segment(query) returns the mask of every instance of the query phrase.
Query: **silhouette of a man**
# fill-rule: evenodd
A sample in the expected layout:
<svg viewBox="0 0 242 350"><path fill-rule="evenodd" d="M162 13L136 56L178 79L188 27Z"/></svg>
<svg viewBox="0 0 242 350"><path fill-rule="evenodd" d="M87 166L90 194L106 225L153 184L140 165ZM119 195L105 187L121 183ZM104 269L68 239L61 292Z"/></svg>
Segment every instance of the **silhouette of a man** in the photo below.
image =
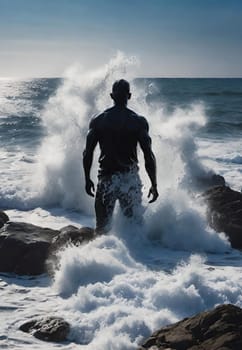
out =
<svg viewBox="0 0 242 350"><path fill-rule="evenodd" d="M86 147L83 154L83 163L85 175L85 187L87 194L94 197L94 184L90 177L90 172L93 160L93 155L95 147L99 143L100 148L99 167L98 182L95 201L96 223L96 233L99 234L105 233L109 230L115 203L118 199L123 214L136 220L143 219L138 217L141 213L138 207L141 207L142 193L141 189L142 187L138 172L137 144L139 143L144 155L145 163L145 168L150 179L151 185L148 196L151 197L150 203L154 202L158 196L156 174L156 160L151 148L151 139L149 135L149 125L145 118L138 115L133 111L127 108L127 103L131 96L129 83L122 79L114 82L110 96L114 102L114 106L106 110L101 114L91 120L86 141Z"/></svg>

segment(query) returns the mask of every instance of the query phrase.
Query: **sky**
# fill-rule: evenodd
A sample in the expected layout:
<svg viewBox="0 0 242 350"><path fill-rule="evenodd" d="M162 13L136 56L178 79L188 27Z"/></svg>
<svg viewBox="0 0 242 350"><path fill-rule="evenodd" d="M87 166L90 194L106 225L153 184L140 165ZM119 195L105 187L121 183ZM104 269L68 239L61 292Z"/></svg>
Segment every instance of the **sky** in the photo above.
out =
<svg viewBox="0 0 242 350"><path fill-rule="evenodd" d="M61 76L68 67L75 63L79 63L87 69L97 67L107 62L117 51L121 51L128 55L137 56L141 62L138 74L143 77L242 77L242 0L0 0L0 77L54 77Z"/></svg>

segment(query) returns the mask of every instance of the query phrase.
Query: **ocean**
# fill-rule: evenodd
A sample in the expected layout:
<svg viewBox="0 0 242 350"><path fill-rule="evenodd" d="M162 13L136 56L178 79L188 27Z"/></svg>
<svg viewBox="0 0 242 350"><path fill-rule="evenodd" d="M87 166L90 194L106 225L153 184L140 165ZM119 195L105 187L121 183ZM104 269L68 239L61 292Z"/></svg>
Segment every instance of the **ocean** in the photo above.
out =
<svg viewBox="0 0 242 350"><path fill-rule="evenodd" d="M25 222L58 229L69 224L77 226L95 226L93 200L85 194L82 164L82 155L90 117L112 105L109 95L113 81L121 76L131 81L132 98L128 106L148 119L153 148L157 161L158 185L160 196L154 204L148 204L149 181L144 169L143 153L139 152L140 172L143 185L144 228L124 221L117 205L115 210L113 227L110 233L82 246L69 246L59 254L60 263L52 278L45 275L32 277L0 273L0 349L51 349L132 350L154 331L165 325L172 323L222 303L231 303L242 307L242 256L240 252L231 248L224 234L219 234L208 227L206 219L206 208L201 200L198 179L205 179L213 173L222 175L231 188L240 191L242 186L242 79L135 78L135 61L120 56L97 70L86 71L77 66L70 67L61 78L23 79L0 79L0 164L1 172L0 209L6 211L12 221ZM59 344L46 343L18 330L19 325L32 318L47 315L63 316L71 325L71 331L67 342ZM96 185L98 148L93 162L92 177Z"/></svg>

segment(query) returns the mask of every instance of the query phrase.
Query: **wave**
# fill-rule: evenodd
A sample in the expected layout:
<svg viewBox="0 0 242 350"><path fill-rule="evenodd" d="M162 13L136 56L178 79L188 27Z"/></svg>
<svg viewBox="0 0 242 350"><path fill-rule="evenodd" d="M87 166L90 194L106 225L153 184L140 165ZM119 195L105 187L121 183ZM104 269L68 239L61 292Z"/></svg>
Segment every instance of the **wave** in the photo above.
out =
<svg viewBox="0 0 242 350"><path fill-rule="evenodd" d="M43 139L42 145L37 155L39 166L37 170L35 179L38 185L43 203L75 208L90 214L91 200L83 193L84 185L84 178L82 168L82 157L88 125L92 116L109 106L111 102L109 95L113 81L118 78L123 77L129 80L133 80L137 61L122 54L119 54L105 66L95 71L87 72L77 67L71 67L67 72L62 84L53 97L49 101L42 116L42 123L46 129L47 137ZM130 104L130 108L134 108L139 114L147 116L150 123L150 130L153 140L153 145L158 161L158 178L163 188L171 187L176 189L180 183L190 182L198 175L208 175L208 170L201 165L196 153L196 147L193 135L198 129L206 124L206 119L203 105L199 104L191 105L185 109L177 108L171 115L167 115L162 105L149 105L146 101L146 92L132 82L133 98ZM141 155L141 172L145 187L149 186L145 173ZM95 158L93 170L93 179L97 173L97 162Z"/></svg>
<svg viewBox="0 0 242 350"><path fill-rule="evenodd" d="M221 92L216 91L210 92L206 92L205 95L210 96L220 96L224 97L229 96L236 96L240 97L242 96L242 92L240 91L225 90L223 91L219 91Z"/></svg>
<svg viewBox="0 0 242 350"><path fill-rule="evenodd" d="M235 156L227 157L217 157L216 160L220 162L231 163L238 164L242 164L242 156L240 155L233 155Z"/></svg>
<svg viewBox="0 0 242 350"><path fill-rule="evenodd" d="M84 176L82 168L82 154L89 122L93 115L107 107L111 101L109 95L113 81L121 77L131 80L133 96L129 107L146 116L150 124L150 131L153 142L153 148L157 158L157 167L158 185L160 196L156 203L148 205L146 198L150 184L145 169L142 154L139 154L140 162L140 172L143 183L145 217L149 227L148 231L165 245L173 249L187 249L185 244L191 244L190 250L193 246L192 240L187 239L191 236L190 227L196 227L197 236L194 236L195 246L201 245L201 236L206 240L205 250L214 249L211 237L206 228L206 220L203 214L203 209L196 205L192 192L197 190L201 178L205 179L211 177L211 171L203 166L197 154L197 147L194 136L200 128L206 126L206 118L204 104L191 104L186 109L176 108L172 113L168 114L162 103L153 105L147 103L145 91L133 81L138 60L120 53L103 67L94 71L85 71L77 66L71 67L66 73L61 85L47 103L41 117L42 124L45 130L45 135L35 157L35 163L20 162L32 167L31 177L27 177L28 187L19 189L12 186L6 188L1 192L0 201L4 206L28 209L36 207L59 207L81 211L84 215L94 215L93 199L86 195L84 191ZM97 158L95 158L92 174L94 180L97 175ZM168 238L172 231L176 235L175 244ZM158 222L162 216L162 222ZM155 228L152 222L156 222Z"/></svg>
<svg viewBox="0 0 242 350"><path fill-rule="evenodd" d="M226 136L232 137L241 136L242 128L242 123L238 122L215 121L214 121L209 121L205 127L203 129L203 133L206 134L212 133L213 134L217 137Z"/></svg>
<svg viewBox="0 0 242 350"><path fill-rule="evenodd" d="M159 249L159 255L153 257L163 262L163 269L147 268L145 262L147 253L154 252L154 248L147 243L143 245L142 258L139 262L132 257L132 250L128 252L125 245L116 236L103 236L84 246L67 248L61 253L59 270L55 274L54 290L63 298L61 304L66 316L72 320L72 330L70 339L91 349L113 348L124 349L136 349L142 339L161 327L222 303L230 302L242 305L241 294L242 285L236 273L231 280L231 270L223 268L212 268L206 265L205 258L195 254L181 254ZM134 239L130 235L130 240Z"/></svg>

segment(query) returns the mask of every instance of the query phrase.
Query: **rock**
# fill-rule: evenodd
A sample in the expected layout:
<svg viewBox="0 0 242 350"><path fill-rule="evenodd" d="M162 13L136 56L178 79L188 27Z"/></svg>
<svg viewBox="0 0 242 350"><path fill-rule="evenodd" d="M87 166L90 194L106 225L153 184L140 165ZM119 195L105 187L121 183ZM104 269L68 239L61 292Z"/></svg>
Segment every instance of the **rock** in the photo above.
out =
<svg viewBox="0 0 242 350"><path fill-rule="evenodd" d="M207 213L210 226L219 232L225 232L229 239L233 248L242 249L242 193L233 190L226 186L217 186L205 192L203 196L208 205L208 209Z"/></svg>
<svg viewBox="0 0 242 350"><path fill-rule="evenodd" d="M223 176L216 174L215 174L211 172L203 176L199 176L195 178L196 187L204 191L211 188L218 186L225 186L225 180Z"/></svg>
<svg viewBox="0 0 242 350"><path fill-rule="evenodd" d="M0 272L13 272L18 274L35 275L44 273L46 271L45 264L48 254L50 246L54 237L58 235L59 231L24 223L9 222L0 229Z"/></svg>
<svg viewBox="0 0 242 350"><path fill-rule="evenodd" d="M59 261L59 257L57 254L58 251L66 246L70 244L79 245L89 241L95 238L95 233L94 229L87 227L78 228L74 226L70 225L69 226L63 227L60 231L59 235L55 237L54 238L49 250L49 256L47 261L47 265L48 273L53 276L55 270L58 268Z"/></svg>
<svg viewBox="0 0 242 350"><path fill-rule="evenodd" d="M0 212L0 228L7 222L9 221L9 218L5 212L1 211Z"/></svg>
<svg viewBox="0 0 242 350"><path fill-rule="evenodd" d="M58 262L56 256L56 252L64 246L70 243L77 245L89 241L95 237L93 229L87 227L79 228L72 226L63 227L60 231L41 227L26 223L7 222L4 226L0 228L0 272L11 272L23 275L37 275L47 272L52 273Z"/></svg>
<svg viewBox="0 0 242 350"><path fill-rule="evenodd" d="M156 332L143 343L139 350L143 350L147 349L154 350L168 350L166 349L176 350L238 350L242 349L242 309L233 305L221 305L210 311L203 312L195 316L188 318L169 326L163 328Z"/></svg>
<svg viewBox="0 0 242 350"><path fill-rule="evenodd" d="M87 242L95 238L95 232L93 228L87 227L78 228L74 226L70 225L65 227L64 227L60 230L60 234L53 239L52 249L58 249L65 245L69 243L71 243L75 245L78 245L82 243Z"/></svg>
<svg viewBox="0 0 242 350"><path fill-rule="evenodd" d="M64 320L63 318L57 317L48 317L37 320L33 320L23 324L19 328L21 331L29 333L36 337L37 338L46 341L61 342L66 340L69 332L70 331L70 327L69 323Z"/></svg>

